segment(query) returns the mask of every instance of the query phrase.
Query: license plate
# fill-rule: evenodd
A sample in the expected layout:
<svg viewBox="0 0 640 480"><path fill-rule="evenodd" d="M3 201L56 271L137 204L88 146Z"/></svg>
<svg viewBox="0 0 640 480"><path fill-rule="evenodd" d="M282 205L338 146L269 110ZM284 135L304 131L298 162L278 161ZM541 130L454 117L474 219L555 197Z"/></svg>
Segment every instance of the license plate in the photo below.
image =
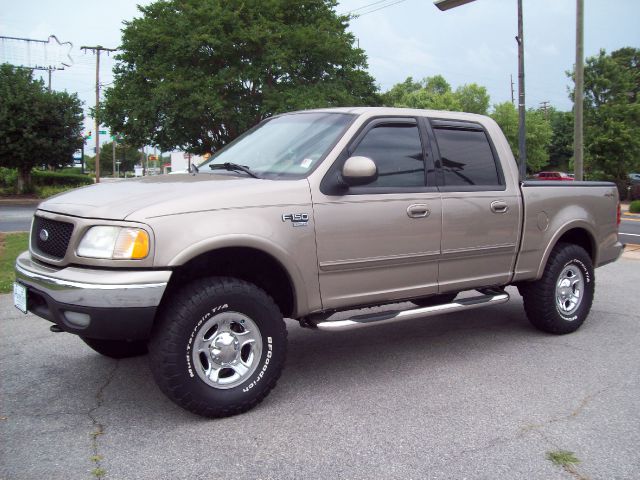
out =
<svg viewBox="0 0 640 480"><path fill-rule="evenodd" d="M13 291L14 303L15 307L21 311L26 314L27 312L27 288L23 285L14 281L13 287Z"/></svg>

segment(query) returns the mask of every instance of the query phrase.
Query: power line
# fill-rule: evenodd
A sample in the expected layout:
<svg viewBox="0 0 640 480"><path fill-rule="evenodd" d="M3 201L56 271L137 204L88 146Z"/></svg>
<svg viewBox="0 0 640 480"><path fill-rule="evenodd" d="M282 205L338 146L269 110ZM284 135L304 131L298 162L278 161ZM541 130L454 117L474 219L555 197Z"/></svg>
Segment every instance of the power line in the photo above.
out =
<svg viewBox="0 0 640 480"><path fill-rule="evenodd" d="M383 9L405 2L407 0L397 0L393 2L368 11L366 11L363 13L357 14L353 16L353 19L357 19L369 14L376 12ZM374 6L373 3L372 5L368 5L370 6ZM375 2L378 3L380 2Z"/></svg>
<svg viewBox="0 0 640 480"><path fill-rule="evenodd" d="M357 11L362 10L375 5L387 2L388 0L379 0L369 4L356 8L344 13L343 15L349 15Z"/></svg>

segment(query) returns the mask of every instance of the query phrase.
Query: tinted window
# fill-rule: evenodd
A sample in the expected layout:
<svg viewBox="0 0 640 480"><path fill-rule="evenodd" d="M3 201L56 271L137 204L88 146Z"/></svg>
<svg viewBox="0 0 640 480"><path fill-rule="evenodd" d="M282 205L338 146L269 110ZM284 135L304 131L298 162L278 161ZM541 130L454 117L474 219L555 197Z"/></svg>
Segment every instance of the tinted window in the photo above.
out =
<svg viewBox="0 0 640 480"><path fill-rule="evenodd" d="M376 163L378 170L378 179L366 187L412 187L425 186L423 153L417 123L390 123L376 126L369 131L358 145L351 156L362 156L370 158Z"/></svg>
<svg viewBox="0 0 640 480"><path fill-rule="evenodd" d="M472 185L489 186L501 185L494 157L488 140L484 131L435 128L434 132L440 153L444 175L444 186L468 186Z"/></svg>

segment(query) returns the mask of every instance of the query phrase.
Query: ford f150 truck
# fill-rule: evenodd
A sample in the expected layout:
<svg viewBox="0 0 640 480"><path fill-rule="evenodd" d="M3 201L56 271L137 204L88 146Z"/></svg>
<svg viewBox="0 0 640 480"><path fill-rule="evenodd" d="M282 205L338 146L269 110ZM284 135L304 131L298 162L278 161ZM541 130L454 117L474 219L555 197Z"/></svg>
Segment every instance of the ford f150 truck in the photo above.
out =
<svg viewBox="0 0 640 480"><path fill-rule="evenodd" d="M263 121L189 173L151 177L90 186L53 197L40 204L33 218L29 249L16 260L15 306L53 322L50 329L79 335L96 352L118 358L150 352L151 370L161 390L180 406L203 416L218 417L244 412L259 403L276 384L285 360L287 334L283 317L299 320L301 326L330 331L353 329L504 303L510 298L503 288L515 284L523 298L526 315L536 328L559 335L575 331L586 319L594 297L594 268L617 260L623 247L618 240L619 206L617 189L612 183L519 181L517 166L504 134L492 119L474 114L389 108L341 108L288 113ZM337 321L330 318L335 312L408 301L415 305L401 310L367 310Z"/></svg>

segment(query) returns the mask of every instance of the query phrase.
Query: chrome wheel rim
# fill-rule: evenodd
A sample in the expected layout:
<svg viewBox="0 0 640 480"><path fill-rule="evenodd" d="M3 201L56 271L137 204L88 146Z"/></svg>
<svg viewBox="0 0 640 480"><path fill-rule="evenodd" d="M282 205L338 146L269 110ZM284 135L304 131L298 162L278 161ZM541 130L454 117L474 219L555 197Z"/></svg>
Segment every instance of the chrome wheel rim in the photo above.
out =
<svg viewBox="0 0 640 480"><path fill-rule="evenodd" d="M219 389L227 389L235 387L241 384L251 376L257 368L261 358L263 345L260 330L254 321L245 315L235 312L227 311L213 316L197 329L193 342L192 361L198 376L209 386Z"/></svg>
<svg viewBox="0 0 640 480"><path fill-rule="evenodd" d="M584 288L584 277L579 268L575 265L566 265L562 271L556 284L556 305L559 312L564 315L570 315L576 312L580 305L582 300Z"/></svg>

